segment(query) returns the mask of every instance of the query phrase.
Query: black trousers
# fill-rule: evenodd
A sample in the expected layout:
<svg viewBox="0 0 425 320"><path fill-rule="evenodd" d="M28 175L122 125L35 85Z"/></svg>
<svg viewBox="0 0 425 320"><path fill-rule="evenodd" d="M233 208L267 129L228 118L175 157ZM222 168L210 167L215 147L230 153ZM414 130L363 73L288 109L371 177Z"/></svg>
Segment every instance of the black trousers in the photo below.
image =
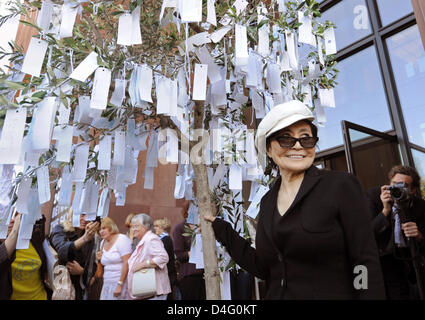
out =
<svg viewBox="0 0 425 320"><path fill-rule="evenodd" d="M380 258L387 298L389 300L410 300L409 285L406 267L405 262L394 258L391 254Z"/></svg>
<svg viewBox="0 0 425 320"><path fill-rule="evenodd" d="M181 292L182 300L206 300L205 281L203 278L203 274L197 274L195 275L190 275L185 277L180 280L178 286Z"/></svg>

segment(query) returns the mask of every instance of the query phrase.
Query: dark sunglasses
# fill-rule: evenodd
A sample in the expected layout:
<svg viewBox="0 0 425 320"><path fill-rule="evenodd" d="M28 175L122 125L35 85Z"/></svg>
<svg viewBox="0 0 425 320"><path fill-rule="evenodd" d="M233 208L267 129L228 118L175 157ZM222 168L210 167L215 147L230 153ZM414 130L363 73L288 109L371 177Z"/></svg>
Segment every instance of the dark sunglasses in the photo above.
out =
<svg viewBox="0 0 425 320"><path fill-rule="evenodd" d="M306 137L296 138L288 136L279 136L281 137L276 137L275 140L279 143L280 147L285 148L291 148L296 144L297 140L303 148L313 148L317 143L319 139L318 137Z"/></svg>

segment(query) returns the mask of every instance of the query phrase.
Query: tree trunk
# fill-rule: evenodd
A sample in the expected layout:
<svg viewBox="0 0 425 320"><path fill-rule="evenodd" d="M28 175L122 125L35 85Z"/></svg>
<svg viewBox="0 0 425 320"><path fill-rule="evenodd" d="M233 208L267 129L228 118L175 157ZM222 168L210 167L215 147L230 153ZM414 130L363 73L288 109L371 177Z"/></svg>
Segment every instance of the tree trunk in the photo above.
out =
<svg viewBox="0 0 425 320"><path fill-rule="evenodd" d="M221 300L220 283L220 275L218 267L218 263L216 247L216 239L211 224L204 220L202 216L207 215L214 216L215 214L212 209L206 166L204 163L199 165L193 165L196 181L197 196L203 247L204 267L204 272L206 292L206 296L207 300Z"/></svg>
<svg viewBox="0 0 425 320"><path fill-rule="evenodd" d="M201 234L203 246L204 268L204 272L206 292L206 300L221 300L220 281L220 275L218 267L218 263L216 245L216 239L211 224L203 219L204 215L216 216L216 212L213 211L208 180L207 169L205 163L193 164L195 176L199 215L201 228ZM194 119L195 129L203 129L204 111L204 104L197 101Z"/></svg>

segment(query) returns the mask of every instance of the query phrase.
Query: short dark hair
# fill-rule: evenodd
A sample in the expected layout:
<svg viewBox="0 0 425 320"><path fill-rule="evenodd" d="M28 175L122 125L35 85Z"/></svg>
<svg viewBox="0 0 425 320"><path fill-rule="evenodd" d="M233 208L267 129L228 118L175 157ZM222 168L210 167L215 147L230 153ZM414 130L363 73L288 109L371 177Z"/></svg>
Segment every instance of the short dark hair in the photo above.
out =
<svg viewBox="0 0 425 320"><path fill-rule="evenodd" d="M265 174L268 175L271 171L273 169L278 169L277 166L274 162L270 157L267 157L269 162L265 171ZM311 129L313 137L317 137L318 135L318 130L317 126L310 121L308 120L301 120L309 125ZM269 150L271 143L275 137L279 135L279 134L284 128L274 133L269 137L266 140L266 150Z"/></svg>
<svg viewBox="0 0 425 320"><path fill-rule="evenodd" d="M412 178L412 187L416 188L416 189L419 193L420 189L420 177L418 173L415 168L409 166L401 165L397 165L393 167L392 167L388 174L388 179L390 180L397 174L401 174L409 176Z"/></svg>

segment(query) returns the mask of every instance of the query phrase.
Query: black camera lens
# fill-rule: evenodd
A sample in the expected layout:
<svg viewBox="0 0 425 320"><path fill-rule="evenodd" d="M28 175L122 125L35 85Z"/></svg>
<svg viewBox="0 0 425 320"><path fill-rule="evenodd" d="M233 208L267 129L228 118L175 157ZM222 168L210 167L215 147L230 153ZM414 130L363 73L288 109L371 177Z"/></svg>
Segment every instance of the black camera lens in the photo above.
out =
<svg viewBox="0 0 425 320"><path fill-rule="evenodd" d="M393 198L398 201L402 201L407 200L410 198L409 188L408 188L407 184L403 183L396 183L396 184L389 186L388 190L389 190L392 197Z"/></svg>

